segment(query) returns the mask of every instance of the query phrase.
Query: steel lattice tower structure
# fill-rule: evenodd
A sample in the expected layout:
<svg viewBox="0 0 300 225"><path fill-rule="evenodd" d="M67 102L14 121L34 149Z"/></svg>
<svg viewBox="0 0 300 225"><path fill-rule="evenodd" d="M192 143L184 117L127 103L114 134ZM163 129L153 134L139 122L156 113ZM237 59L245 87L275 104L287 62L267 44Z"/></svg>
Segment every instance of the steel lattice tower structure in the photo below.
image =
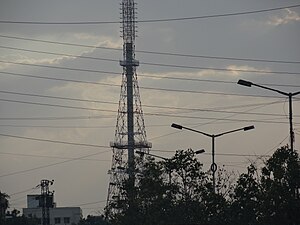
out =
<svg viewBox="0 0 300 225"><path fill-rule="evenodd" d="M122 27L123 49L123 60L120 61L120 64L123 68L121 89L115 134L115 141L110 143L113 153L111 170L109 171L110 179L107 201L107 206L111 206L118 200L124 200L124 195L121 186L127 178L132 186L134 186L136 182L136 176L135 171L136 167L134 150L137 149L143 152L148 152L151 147L151 143L147 142L143 114L140 97L136 69L139 65L139 61L135 59L136 18L136 3L132 0L122 0L121 6L122 14ZM117 213L117 209L113 209Z"/></svg>
<svg viewBox="0 0 300 225"><path fill-rule="evenodd" d="M52 193L49 189L49 186L53 184L54 181L46 180L41 180L41 182L37 187L41 186L41 192L40 201L42 209L42 219L41 224L44 225L50 225L50 215L49 208L53 208L53 191Z"/></svg>

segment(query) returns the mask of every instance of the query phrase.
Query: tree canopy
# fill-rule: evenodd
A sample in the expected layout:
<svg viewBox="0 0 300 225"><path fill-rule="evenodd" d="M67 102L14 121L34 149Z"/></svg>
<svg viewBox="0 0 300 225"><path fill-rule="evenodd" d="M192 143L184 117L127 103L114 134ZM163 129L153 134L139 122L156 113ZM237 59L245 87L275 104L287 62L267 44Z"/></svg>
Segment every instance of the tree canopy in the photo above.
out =
<svg viewBox="0 0 300 225"><path fill-rule="evenodd" d="M106 212L112 224L125 225L150 225L154 224L161 225L242 225L283 225L300 225L300 198L299 194L300 182L300 169L299 156L296 151L291 151L287 145L276 150L272 156L264 162L263 166L259 169L253 165L249 165L246 173L240 174L233 184L230 175L223 170L218 171L217 191L213 192L210 172L203 171L202 165L195 156L193 150L177 151L172 158L156 162L153 157L147 157L144 161L143 170L139 171L139 178L134 190L127 190L131 186L124 184L124 192L133 191L134 198L129 207L128 200L117 203L122 209L120 214L115 215L109 214L109 206Z"/></svg>

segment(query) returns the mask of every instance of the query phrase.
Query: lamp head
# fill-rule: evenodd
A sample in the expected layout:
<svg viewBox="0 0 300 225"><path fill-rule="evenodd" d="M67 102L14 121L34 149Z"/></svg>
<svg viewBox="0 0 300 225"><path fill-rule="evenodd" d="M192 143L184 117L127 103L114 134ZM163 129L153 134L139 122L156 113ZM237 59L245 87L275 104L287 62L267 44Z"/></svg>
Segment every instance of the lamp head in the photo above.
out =
<svg viewBox="0 0 300 225"><path fill-rule="evenodd" d="M203 149L199 149L201 150L197 150L193 153L197 154L200 154L205 152L205 150Z"/></svg>
<svg viewBox="0 0 300 225"><path fill-rule="evenodd" d="M250 126L244 127L243 130L246 131L251 130L255 128L254 125L252 125Z"/></svg>
<svg viewBox="0 0 300 225"><path fill-rule="evenodd" d="M172 122L171 127L182 130L183 127L182 126L178 124L173 123Z"/></svg>
<svg viewBox="0 0 300 225"><path fill-rule="evenodd" d="M237 84L249 87L251 87L253 83L252 82L240 79L241 80L238 80Z"/></svg>

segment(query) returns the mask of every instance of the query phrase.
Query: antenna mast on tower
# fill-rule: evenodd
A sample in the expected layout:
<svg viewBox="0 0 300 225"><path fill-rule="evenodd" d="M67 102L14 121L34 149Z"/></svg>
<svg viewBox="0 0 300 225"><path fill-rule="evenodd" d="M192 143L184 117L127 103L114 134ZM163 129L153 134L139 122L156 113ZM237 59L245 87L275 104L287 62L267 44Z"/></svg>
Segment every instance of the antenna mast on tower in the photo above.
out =
<svg viewBox="0 0 300 225"><path fill-rule="evenodd" d="M121 89L115 134L115 140L111 144L113 153L111 170L109 171L110 175L110 180L108 192L107 206L117 214L118 210L115 206L117 201L124 200L124 194L122 189L122 185L125 180L128 180L130 185L134 187L136 181L135 167L136 169L134 151L137 149L143 152L149 152L149 150L152 146L146 139L146 134L142 109L137 78L136 69L139 65L139 61L135 59L136 18L136 3L132 0L122 0L121 6L122 14L122 27L123 49L123 60L120 61L120 64L123 68Z"/></svg>
<svg viewBox="0 0 300 225"><path fill-rule="evenodd" d="M40 203L40 204L42 208L42 219L41 224L44 225L50 225L50 215L49 208L53 208L53 196L54 192L49 190L49 187L51 184L52 186L54 181L52 179L52 181L44 179L45 180L41 180L40 184L36 187L40 187L41 188Z"/></svg>

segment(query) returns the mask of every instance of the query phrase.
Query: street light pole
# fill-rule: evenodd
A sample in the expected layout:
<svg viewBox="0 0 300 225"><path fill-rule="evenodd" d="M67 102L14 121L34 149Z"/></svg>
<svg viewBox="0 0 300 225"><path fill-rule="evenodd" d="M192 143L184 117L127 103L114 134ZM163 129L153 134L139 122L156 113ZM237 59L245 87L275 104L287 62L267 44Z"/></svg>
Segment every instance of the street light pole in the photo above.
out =
<svg viewBox="0 0 300 225"><path fill-rule="evenodd" d="M215 162L215 135L210 136L212 137L212 163L210 168L212 172L213 180L213 191L215 194L215 185L216 187L215 181L216 177L215 179L215 174L217 170L217 164Z"/></svg>
<svg viewBox="0 0 300 225"><path fill-rule="evenodd" d="M212 163L210 168L212 172L213 182L213 191L215 194L215 185L216 187L215 180L215 174L217 170L217 165L215 162L215 138L228 134L233 133L239 131L246 131L251 130L255 128L253 125L237 129L232 130L217 134L209 134L202 131L197 130L183 126L178 124L172 123L171 127L172 127L176 129L180 129L180 130L184 129L198 133L210 137L212 140Z"/></svg>
<svg viewBox="0 0 300 225"><path fill-rule="evenodd" d="M242 85L248 87L254 86L271 91L276 92L285 96L288 96L289 100L289 117L290 135L290 145L292 152L294 149L294 137L293 124L292 119L293 121L292 103L292 98L297 95L300 94L300 91L292 93L290 91L289 93L285 92L275 89L268 87L262 85L256 84L252 82L240 79L241 80L238 80L237 84Z"/></svg>
<svg viewBox="0 0 300 225"><path fill-rule="evenodd" d="M157 158L162 159L166 162L168 163L171 161L169 160L171 159L167 158L157 155L146 152L138 151L136 151L136 153L141 155L142 156L146 154L147 155ZM205 153L205 150L203 149L198 150L194 151L195 154L200 154ZM169 182L171 185L171 171L169 171Z"/></svg>

